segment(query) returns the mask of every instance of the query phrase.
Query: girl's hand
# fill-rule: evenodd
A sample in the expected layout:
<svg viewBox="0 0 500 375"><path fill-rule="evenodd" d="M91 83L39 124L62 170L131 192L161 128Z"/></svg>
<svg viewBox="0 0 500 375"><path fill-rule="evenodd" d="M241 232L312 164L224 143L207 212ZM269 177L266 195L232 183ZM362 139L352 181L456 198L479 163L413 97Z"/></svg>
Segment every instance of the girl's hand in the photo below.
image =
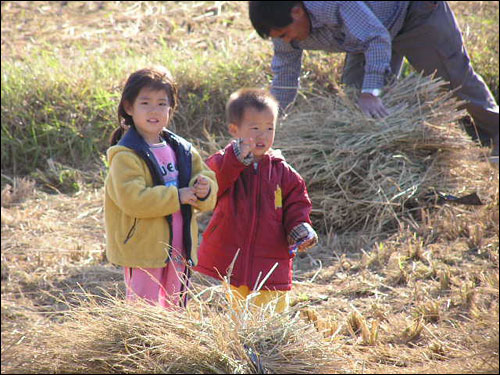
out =
<svg viewBox="0 0 500 375"><path fill-rule="evenodd" d="M209 182L207 178L203 176L199 176L196 181L194 185L194 191L197 198L202 199L206 198L208 195L210 190L210 186Z"/></svg>
<svg viewBox="0 0 500 375"><path fill-rule="evenodd" d="M241 138L240 144L240 148L242 159L245 159L252 151L256 146L254 139L250 137L251 138Z"/></svg>
<svg viewBox="0 0 500 375"><path fill-rule="evenodd" d="M179 199L181 203L181 204L185 204L196 205L198 199L195 193L195 189L191 187L185 187L187 188L183 188L179 189Z"/></svg>

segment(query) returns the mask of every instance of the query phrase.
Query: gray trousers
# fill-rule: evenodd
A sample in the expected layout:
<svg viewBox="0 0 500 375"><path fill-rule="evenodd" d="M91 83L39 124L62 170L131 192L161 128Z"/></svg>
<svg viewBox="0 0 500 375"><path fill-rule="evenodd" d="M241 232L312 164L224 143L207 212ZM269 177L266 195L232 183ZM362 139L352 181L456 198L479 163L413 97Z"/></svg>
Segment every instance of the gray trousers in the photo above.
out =
<svg viewBox="0 0 500 375"><path fill-rule="evenodd" d="M446 1L411 1L405 21L402 29L392 42L392 52L391 69L394 76L399 76L404 58L418 71L427 75L434 73L448 82L451 89L459 88L456 94L459 98L467 102L465 107L473 119L480 132L485 133L487 137L495 139L498 145L499 123L499 113L498 106L492 94L480 75L474 72L467 52L464 46L461 32L453 13ZM364 75L364 54L347 54L341 82L361 88Z"/></svg>

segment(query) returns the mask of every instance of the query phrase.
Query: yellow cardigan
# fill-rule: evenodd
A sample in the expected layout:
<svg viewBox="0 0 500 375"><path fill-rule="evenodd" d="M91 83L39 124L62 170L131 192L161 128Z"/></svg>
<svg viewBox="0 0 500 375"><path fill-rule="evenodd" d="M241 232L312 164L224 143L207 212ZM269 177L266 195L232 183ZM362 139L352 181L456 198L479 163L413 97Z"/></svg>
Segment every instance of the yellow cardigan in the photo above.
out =
<svg viewBox="0 0 500 375"><path fill-rule="evenodd" d="M179 210L180 206L177 187L160 185L153 187L153 179L146 163L140 156L131 149L120 145L109 147L107 153L109 172L105 181L105 189L104 206L106 237L106 254L109 261L114 264L127 267L159 268L165 266L168 255L168 247L170 236L169 226L165 217ZM191 254L191 260L195 266L198 260L197 254L198 240L197 211L211 211L215 206L218 188L215 173L208 168L197 151L192 146L192 170L189 186L193 186L198 176L203 175L209 180L211 189L208 197L202 201L198 201L198 209L192 207L191 230L192 247Z"/></svg>

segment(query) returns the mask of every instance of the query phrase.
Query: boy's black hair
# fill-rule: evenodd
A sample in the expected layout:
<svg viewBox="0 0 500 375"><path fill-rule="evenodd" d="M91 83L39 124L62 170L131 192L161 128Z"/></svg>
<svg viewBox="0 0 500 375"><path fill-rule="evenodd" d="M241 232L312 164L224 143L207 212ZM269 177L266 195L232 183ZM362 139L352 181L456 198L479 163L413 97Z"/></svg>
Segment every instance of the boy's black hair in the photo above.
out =
<svg viewBox="0 0 500 375"><path fill-rule="evenodd" d="M291 15L291 11L294 6L302 3L302 1L249 1L249 18L254 28L261 38L265 39L269 37L271 29L279 29L290 25L293 21Z"/></svg>
<svg viewBox="0 0 500 375"><path fill-rule="evenodd" d="M231 94L231 95L226 105L226 119L228 124L233 124L239 127L245 111L248 108L254 108L258 111L262 111L269 108L277 117L279 110L279 104L273 95L267 89L247 88L242 88Z"/></svg>

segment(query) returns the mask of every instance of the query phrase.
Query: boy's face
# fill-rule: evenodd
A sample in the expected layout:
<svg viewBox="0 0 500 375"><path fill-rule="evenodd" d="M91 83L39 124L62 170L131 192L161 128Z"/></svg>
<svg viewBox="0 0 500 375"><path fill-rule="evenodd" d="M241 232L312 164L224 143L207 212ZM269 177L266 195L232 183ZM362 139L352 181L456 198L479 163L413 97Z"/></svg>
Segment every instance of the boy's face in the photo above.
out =
<svg viewBox="0 0 500 375"><path fill-rule="evenodd" d="M310 33L310 21L309 17L304 9L301 5L297 5L291 9L291 16L293 20L291 24L282 28L270 30L270 36L273 38L281 38L284 42L289 43L293 41L302 41L308 38Z"/></svg>
<svg viewBox="0 0 500 375"><path fill-rule="evenodd" d="M232 136L236 138L242 138L246 140L253 140L255 146L251 151L257 159L260 159L273 145L275 134L275 123L276 117L274 112L270 108L266 108L260 111L253 107L249 107L245 109L239 126L232 124L229 125L229 131Z"/></svg>

